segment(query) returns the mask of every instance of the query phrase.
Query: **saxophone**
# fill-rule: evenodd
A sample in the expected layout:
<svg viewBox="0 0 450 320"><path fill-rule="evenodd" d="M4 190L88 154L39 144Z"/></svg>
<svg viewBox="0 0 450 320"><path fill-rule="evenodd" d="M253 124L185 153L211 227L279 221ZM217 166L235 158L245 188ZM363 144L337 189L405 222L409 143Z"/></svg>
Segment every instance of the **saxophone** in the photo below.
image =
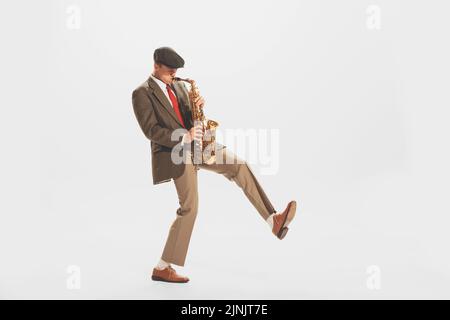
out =
<svg viewBox="0 0 450 320"><path fill-rule="evenodd" d="M219 125L218 122L206 118L203 111L203 107L198 107L195 105L195 101L199 95L199 91L194 80L175 77L172 80L188 82L190 84L189 97L189 101L192 114L192 119L194 126L199 125L202 127L202 141L194 141L194 147L193 160L194 164L211 164L215 162L216 158L215 150L216 148L215 140L216 136L216 129Z"/></svg>

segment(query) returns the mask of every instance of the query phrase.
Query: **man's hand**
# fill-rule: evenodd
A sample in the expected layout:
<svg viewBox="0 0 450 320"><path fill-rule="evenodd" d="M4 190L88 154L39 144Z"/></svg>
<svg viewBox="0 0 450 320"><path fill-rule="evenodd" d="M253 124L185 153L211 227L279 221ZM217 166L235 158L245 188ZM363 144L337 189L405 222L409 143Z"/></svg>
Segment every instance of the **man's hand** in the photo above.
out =
<svg viewBox="0 0 450 320"><path fill-rule="evenodd" d="M202 142L202 126L200 125L198 125L193 127L189 130L189 132L184 135L183 140L184 143L190 143L194 140Z"/></svg>
<svg viewBox="0 0 450 320"><path fill-rule="evenodd" d="M203 108L203 107L205 103L204 98L202 96L198 96L195 101L195 105L198 107Z"/></svg>

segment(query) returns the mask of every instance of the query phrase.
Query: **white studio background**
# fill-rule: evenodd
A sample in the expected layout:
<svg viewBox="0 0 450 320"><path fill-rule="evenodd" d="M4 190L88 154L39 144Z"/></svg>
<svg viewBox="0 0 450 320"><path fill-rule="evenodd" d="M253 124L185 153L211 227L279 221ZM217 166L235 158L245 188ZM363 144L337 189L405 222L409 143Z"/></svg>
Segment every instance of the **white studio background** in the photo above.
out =
<svg viewBox="0 0 450 320"><path fill-rule="evenodd" d="M2 47L1 137L2 141L0 247L0 298L92 299L101 298L176 299L450 298L449 217L449 134L449 5L447 1L372 0L318 1L207 1L32 0L26 1L2 1L1 19ZM149 276L161 253L178 204L173 183L152 186L149 143L140 130L132 110L131 92L150 75L154 48L171 45L187 62L178 75L195 79L206 102L205 113L220 123L222 129L273 129L279 131L279 168L275 174L263 175L257 162L251 166L277 209L282 210L289 200L296 199L301 207L285 240L277 240L238 188L223 177L205 171L199 174L200 208L185 267L177 269L191 278L190 284L179 286L152 282Z"/></svg>

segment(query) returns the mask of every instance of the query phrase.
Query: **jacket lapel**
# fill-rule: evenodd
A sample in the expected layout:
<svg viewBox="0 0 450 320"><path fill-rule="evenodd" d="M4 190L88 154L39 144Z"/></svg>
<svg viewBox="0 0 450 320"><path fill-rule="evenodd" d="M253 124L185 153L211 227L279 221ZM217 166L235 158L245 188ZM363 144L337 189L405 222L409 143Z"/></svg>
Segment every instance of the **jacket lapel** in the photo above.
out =
<svg viewBox="0 0 450 320"><path fill-rule="evenodd" d="M179 125L182 126L182 125L175 112L172 106L162 90L161 89L157 83L150 77L148 80L149 87L152 92L152 93L158 100L161 104L168 112Z"/></svg>
<svg viewBox="0 0 450 320"><path fill-rule="evenodd" d="M174 90L179 100L182 102L183 106L185 106L189 109L190 109L189 102L189 98L186 91L183 88L178 82L174 82L174 86L173 84Z"/></svg>
<svg viewBox="0 0 450 320"><path fill-rule="evenodd" d="M179 82L174 82L173 87L178 99L181 112L183 116L183 118L188 130L190 126L191 128L191 123L192 121L191 116L192 116L190 111L191 111L190 103L188 94L184 86L183 85L178 83Z"/></svg>

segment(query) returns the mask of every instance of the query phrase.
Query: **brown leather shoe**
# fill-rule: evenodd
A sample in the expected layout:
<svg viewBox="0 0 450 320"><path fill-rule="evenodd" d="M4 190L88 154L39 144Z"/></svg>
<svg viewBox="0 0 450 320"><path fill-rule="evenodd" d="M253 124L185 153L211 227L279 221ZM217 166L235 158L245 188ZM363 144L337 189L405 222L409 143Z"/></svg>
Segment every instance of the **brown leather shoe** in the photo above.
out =
<svg viewBox="0 0 450 320"><path fill-rule="evenodd" d="M294 217L296 212L296 201L292 201L290 202L289 202L286 208L283 212L279 213L273 215L273 227L272 231L280 240L283 239L286 235L288 231L288 227L287 227Z"/></svg>
<svg viewBox="0 0 450 320"><path fill-rule="evenodd" d="M189 281L189 278L177 274L175 270L170 266L169 266L164 269L160 270L156 268L153 269L152 280L157 281L169 282L176 283L185 283Z"/></svg>

